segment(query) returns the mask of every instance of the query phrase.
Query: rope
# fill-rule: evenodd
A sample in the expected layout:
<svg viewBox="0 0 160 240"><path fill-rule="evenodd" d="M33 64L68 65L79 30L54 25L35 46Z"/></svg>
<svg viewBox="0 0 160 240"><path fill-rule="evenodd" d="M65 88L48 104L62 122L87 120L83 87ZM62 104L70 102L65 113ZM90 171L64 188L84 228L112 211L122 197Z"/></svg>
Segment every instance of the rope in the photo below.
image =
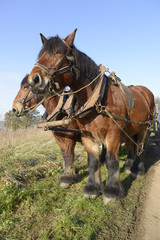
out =
<svg viewBox="0 0 160 240"><path fill-rule="evenodd" d="M90 83L75 91L68 92L64 92L60 94L55 92L56 91L53 91L54 93L55 94L60 97L60 96L71 95L79 92L89 86L95 81L103 74L101 73L97 75Z"/></svg>
<svg viewBox="0 0 160 240"><path fill-rule="evenodd" d="M142 142L138 145L126 132L118 123L114 118L108 111L106 108L105 110L103 110L113 121L121 130L137 147L137 155L140 156L144 150L144 142L148 131L151 127L152 126L150 123L149 127L147 127L145 132L144 135ZM96 108L97 112L101 113L101 111L98 111L98 108ZM149 124L149 121L146 123Z"/></svg>
<svg viewBox="0 0 160 240"><path fill-rule="evenodd" d="M31 112L35 111L44 101L46 98L44 97L39 103L33 106L33 108L29 111Z"/></svg>
<svg viewBox="0 0 160 240"><path fill-rule="evenodd" d="M48 99L45 97L38 103L34 105L30 108L30 112L32 112L36 110L45 100L49 101L49 100L57 95L53 95L49 97L49 99Z"/></svg>

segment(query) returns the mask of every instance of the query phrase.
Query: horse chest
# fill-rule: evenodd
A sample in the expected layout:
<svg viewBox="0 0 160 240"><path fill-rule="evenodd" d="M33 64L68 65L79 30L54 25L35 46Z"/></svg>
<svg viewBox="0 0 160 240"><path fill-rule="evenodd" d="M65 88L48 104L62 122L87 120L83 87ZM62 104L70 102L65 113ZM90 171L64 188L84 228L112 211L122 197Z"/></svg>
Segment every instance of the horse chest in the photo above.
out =
<svg viewBox="0 0 160 240"><path fill-rule="evenodd" d="M85 123L83 119L83 122L78 121L79 128L81 129L82 135L83 136L89 138L98 143L100 143L104 142L107 132L108 128L107 124L105 124L103 117L99 115L98 118L91 121L85 121Z"/></svg>

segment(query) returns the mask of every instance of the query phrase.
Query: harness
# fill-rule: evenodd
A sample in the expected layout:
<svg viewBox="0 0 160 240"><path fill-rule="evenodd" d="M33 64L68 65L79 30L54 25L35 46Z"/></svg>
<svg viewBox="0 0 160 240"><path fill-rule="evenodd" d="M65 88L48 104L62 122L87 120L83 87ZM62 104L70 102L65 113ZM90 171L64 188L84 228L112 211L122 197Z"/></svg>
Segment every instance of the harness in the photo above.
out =
<svg viewBox="0 0 160 240"><path fill-rule="evenodd" d="M36 96L36 94L32 94L29 98L28 96L32 89L31 90L31 86L26 93L25 97L21 100L15 99L14 98L14 102L18 102L24 104L26 103Z"/></svg>
<svg viewBox="0 0 160 240"><path fill-rule="evenodd" d="M54 77L61 74L68 72L71 70L71 66L74 60L73 56L70 55L70 52L71 48L64 42L66 41L62 41L66 44L67 48L67 51L65 55L61 58L55 66L54 68L49 68L44 65L41 64L37 62L37 63L33 66L38 67L42 69L51 77L49 81L49 91L52 92L56 93L54 89L59 89L60 87L58 82L55 82L55 81ZM64 61L66 57L69 62L69 65L67 66L65 66L61 68L59 68L64 62Z"/></svg>
<svg viewBox="0 0 160 240"><path fill-rule="evenodd" d="M71 116L71 117L76 118L82 118L87 115L91 113L94 109L98 112L96 113L102 114L111 118L114 122L122 131L137 147L137 154L139 155L143 152L144 144L147 133L149 129L152 125L153 124L153 120L148 120L144 122L131 121L129 118L131 110L131 108L129 105L129 111L128 118L126 119L120 117L112 114L106 108L106 106L102 106L101 104L106 86L106 81L107 77L105 77L104 72L109 70L105 70L100 67L102 72L94 79L87 85L78 90L74 92L66 93L58 94L60 93L55 92L55 88L59 90L59 83L55 81L54 77L61 74L71 71L72 71L71 66L74 60L73 56L69 54L71 49L64 41L67 47L67 51L65 55L61 58L54 68L50 69L42 64L36 63L34 66L42 69L51 77L49 81L49 91L53 92L57 95L59 96L66 95L70 95L80 91L93 83L93 81L94 81L101 76L101 80L99 82L102 84L97 84L90 99L88 99L86 103ZM144 135L144 138L141 144L138 145L126 132L118 123L116 120L119 120L126 123L126 127L128 123L133 124L147 125L146 131ZM123 93L126 97L127 102L129 102L130 98L125 95L124 89L120 81L117 81L118 78L116 76L115 80L116 80L118 85ZM59 70L59 68L64 61L66 57L69 61L69 65L61 68ZM48 118L52 119L53 121L53 118L49 116ZM106 67L101 66L104 68Z"/></svg>
<svg viewBox="0 0 160 240"><path fill-rule="evenodd" d="M23 99L22 100L14 99L14 102L17 102L23 104L23 113L27 112L31 112L35 111L37 107L41 105L45 99L44 97L41 101L34 105L30 107L29 107L25 104L28 102L35 97L37 97L35 96L37 95L32 93L32 95L28 97L29 93L32 91L31 86L26 93Z"/></svg>

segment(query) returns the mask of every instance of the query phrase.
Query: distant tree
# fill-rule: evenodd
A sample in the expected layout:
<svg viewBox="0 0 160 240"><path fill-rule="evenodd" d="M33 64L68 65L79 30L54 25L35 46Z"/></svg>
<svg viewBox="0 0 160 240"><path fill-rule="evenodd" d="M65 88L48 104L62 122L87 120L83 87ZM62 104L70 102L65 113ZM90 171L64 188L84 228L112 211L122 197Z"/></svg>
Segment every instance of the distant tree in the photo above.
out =
<svg viewBox="0 0 160 240"><path fill-rule="evenodd" d="M39 111L37 111L37 110L32 113L28 113L24 116L20 117L16 117L15 114L13 114L11 110L5 114L4 119L4 123L5 127L9 128L13 130L15 130L19 128L26 128L32 126L38 122L40 121L41 117Z"/></svg>

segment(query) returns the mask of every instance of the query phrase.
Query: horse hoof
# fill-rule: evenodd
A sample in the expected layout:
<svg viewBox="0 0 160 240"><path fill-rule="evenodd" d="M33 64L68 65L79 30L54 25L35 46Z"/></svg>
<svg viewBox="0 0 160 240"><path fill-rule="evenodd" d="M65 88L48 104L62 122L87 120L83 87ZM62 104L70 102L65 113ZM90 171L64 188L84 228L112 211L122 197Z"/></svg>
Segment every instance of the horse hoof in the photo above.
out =
<svg viewBox="0 0 160 240"><path fill-rule="evenodd" d="M95 194L90 194L84 193L84 197L91 199L96 199L98 196Z"/></svg>
<svg viewBox="0 0 160 240"><path fill-rule="evenodd" d="M127 174L131 174L131 173L130 169L125 169L125 171Z"/></svg>
<svg viewBox="0 0 160 240"><path fill-rule="evenodd" d="M65 189L69 188L71 184L66 182L61 182L60 185L60 187Z"/></svg>
<svg viewBox="0 0 160 240"><path fill-rule="evenodd" d="M103 200L104 204L109 204L107 203L112 202L116 200L117 199L113 198L103 197Z"/></svg>
<svg viewBox="0 0 160 240"><path fill-rule="evenodd" d="M92 199L96 199L100 194L100 188L96 186L92 185L86 185L83 189L84 196L87 198Z"/></svg>

